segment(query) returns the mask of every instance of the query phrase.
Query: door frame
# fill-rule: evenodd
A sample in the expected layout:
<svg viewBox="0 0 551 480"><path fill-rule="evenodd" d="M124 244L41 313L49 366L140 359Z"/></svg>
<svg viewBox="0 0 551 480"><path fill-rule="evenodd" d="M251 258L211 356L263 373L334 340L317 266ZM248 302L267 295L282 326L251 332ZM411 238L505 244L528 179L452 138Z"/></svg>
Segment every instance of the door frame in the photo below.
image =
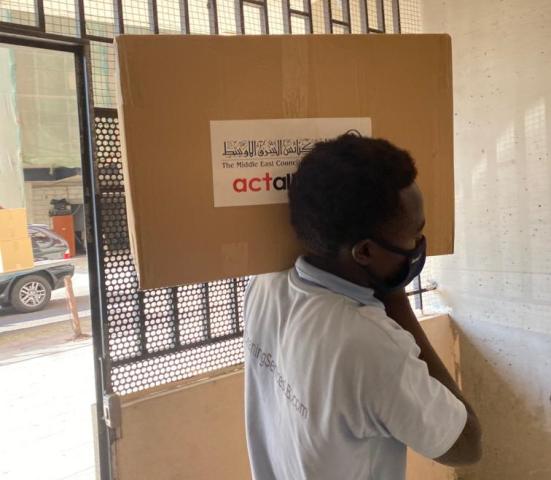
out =
<svg viewBox="0 0 551 480"><path fill-rule="evenodd" d="M105 313L102 297L103 282L100 267L100 246L102 242L100 236L101 214L99 206L99 192L96 182L95 168L94 115L89 41L85 39L70 38L12 27L0 24L0 44L37 48L53 51L68 52L74 54L79 126L84 205L86 230L86 239L89 281L96 398L96 407L95 411L97 456L95 460L99 462L99 479L109 480L113 478L113 461L112 446L115 440L115 432L106 425L104 410L104 396L110 393L110 385L108 363L108 339L104 321Z"/></svg>

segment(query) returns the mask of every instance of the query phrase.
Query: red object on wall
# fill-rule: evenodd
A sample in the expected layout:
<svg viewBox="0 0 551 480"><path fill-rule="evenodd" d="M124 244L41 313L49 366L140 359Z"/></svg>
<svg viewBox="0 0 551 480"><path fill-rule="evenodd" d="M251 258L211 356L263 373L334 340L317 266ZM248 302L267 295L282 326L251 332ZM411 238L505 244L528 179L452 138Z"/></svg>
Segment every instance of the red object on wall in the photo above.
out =
<svg viewBox="0 0 551 480"><path fill-rule="evenodd" d="M75 235L74 226L74 220L72 215L63 215L61 216L55 216L51 217L54 231L68 242L69 248L70 257L74 257L76 253Z"/></svg>

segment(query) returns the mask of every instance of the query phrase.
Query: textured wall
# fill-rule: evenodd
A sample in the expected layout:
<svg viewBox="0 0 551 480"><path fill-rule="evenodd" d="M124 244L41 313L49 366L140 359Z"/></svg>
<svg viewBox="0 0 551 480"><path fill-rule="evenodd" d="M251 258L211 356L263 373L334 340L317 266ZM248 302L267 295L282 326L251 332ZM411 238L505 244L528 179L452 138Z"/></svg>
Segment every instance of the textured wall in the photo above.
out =
<svg viewBox="0 0 551 480"><path fill-rule="evenodd" d="M447 32L452 35L454 56L456 221L455 255L431 260L432 270L462 332L462 365L465 390L480 413L485 431L485 457L480 465L466 471L462 479L551 479L551 247L551 160L549 150L551 139L551 2L547 0L423 0L422 4L423 32Z"/></svg>
<svg viewBox="0 0 551 480"><path fill-rule="evenodd" d="M551 336L535 332L505 327L487 322L467 320L459 321L461 368L465 395L473 404L482 421L484 452L481 464L460 471L459 480L551 480L551 374Z"/></svg>
<svg viewBox="0 0 551 480"><path fill-rule="evenodd" d="M549 155L551 97L551 3L547 0L484 0L467 0L457 1L425 0L423 10L425 32L450 32L453 40L455 109L456 203L456 255L432 263L438 270L438 277L456 313L471 318L551 333L551 208L551 159Z"/></svg>

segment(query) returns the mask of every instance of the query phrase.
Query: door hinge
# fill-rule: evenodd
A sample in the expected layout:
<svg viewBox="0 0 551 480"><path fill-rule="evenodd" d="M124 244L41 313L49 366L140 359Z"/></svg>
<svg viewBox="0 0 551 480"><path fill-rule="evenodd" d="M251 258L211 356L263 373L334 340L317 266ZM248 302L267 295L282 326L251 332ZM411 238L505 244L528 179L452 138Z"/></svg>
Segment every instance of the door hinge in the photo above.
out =
<svg viewBox="0 0 551 480"><path fill-rule="evenodd" d="M121 411L120 398L118 395L110 393L112 394L105 394L103 397L103 414L105 423L108 428L115 430L119 430L121 426Z"/></svg>

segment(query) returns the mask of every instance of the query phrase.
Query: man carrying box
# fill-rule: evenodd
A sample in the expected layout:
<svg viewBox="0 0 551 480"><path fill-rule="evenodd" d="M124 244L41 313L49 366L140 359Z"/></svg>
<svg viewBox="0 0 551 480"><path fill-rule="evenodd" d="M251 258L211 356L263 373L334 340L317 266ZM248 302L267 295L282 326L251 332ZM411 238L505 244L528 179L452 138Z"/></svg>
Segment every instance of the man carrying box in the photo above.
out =
<svg viewBox="0 0 551 480"><path fill-rule="evenodd" d="M423 198L415 181L417 171L410 155L385 141L348 134L331 141L320 143L303 159L293 179L289 193L291 222L306 251L291 270L252 277L245 295L245 364L247 440L253 475L256 480L347 479L399 480L405 478L406 446L447 466L474 463L480 458L480 428L476 415L430 344L412 310L403 288L421 272L425 259Z"/></svg>

